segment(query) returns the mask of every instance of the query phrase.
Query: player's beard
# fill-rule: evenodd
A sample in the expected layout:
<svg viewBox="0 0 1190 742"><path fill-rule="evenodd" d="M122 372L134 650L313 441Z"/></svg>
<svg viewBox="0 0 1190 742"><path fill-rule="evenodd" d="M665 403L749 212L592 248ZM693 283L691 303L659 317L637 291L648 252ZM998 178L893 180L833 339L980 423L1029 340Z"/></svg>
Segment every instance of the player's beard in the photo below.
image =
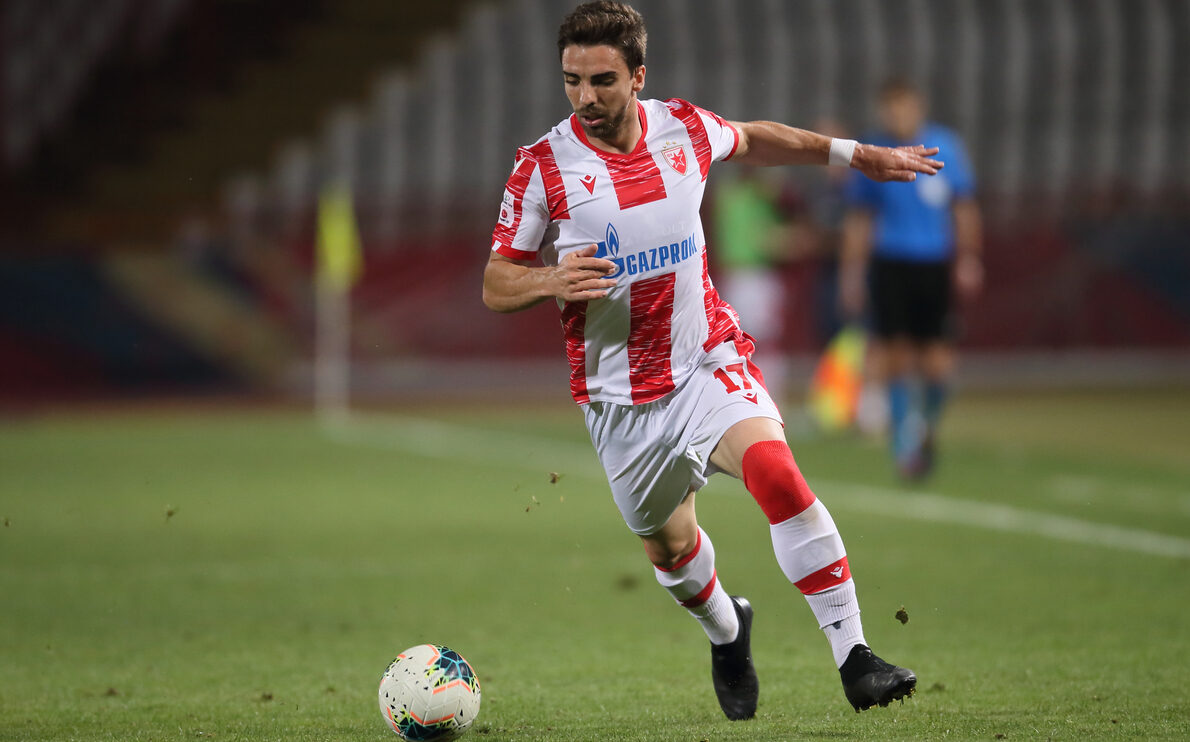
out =
<svg viewBox="0 0 1190 742"><path fill-rule="evenodd" d="M628 105L614 115L607 113L602 116L603 121L595 126L589 126L583 121L583 117L599 116L600 110L592 107L585 109L579 115L580 124L588 137L592 137L607 141L614 141L622 130L627 119L628 111L632 108L630 100Z"/></svg>

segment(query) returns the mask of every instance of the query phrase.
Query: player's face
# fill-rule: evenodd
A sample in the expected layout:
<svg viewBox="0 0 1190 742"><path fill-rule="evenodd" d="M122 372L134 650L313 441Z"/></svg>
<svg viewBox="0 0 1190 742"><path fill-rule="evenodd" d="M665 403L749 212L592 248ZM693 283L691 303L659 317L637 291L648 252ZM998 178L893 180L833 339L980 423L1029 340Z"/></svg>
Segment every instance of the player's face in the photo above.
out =
<svg viewBox="0 0 1190 742"><path fill-rule="evenodd" d="M616 48L604 45L592 46L570 45L562 53L562 67L565 91L575 113L587 136L614 142L624 133L630 122L629 115L636 116L636 94L643 89L645 70L643 65L634 72L629 70L621 52Z"/></svg>
<svg viewBox="0 0 1190 742"><path fill-rule="evenodd" d="M900 140L907 141L915 137L924 121L924 104L920 96L912 92L902 91L884 96L880 101L879 114L886 130Z"/></svg>

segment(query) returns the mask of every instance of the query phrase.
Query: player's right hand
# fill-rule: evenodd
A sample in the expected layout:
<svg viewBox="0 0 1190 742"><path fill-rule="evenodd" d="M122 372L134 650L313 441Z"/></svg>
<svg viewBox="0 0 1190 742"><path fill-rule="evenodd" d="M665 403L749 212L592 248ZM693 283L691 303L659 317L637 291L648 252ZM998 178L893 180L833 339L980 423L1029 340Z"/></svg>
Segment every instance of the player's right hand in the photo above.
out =
<svg viewBox="0 0 1190 742"><path fill-rule="evenodd" d="M588 301L606 297L618 281L605 277L617 271L617 265L608 259L594 257L599 248L594 244L569 253L562 258L553 270L553 277L557 284L555 295L566 301Z"/></svg>

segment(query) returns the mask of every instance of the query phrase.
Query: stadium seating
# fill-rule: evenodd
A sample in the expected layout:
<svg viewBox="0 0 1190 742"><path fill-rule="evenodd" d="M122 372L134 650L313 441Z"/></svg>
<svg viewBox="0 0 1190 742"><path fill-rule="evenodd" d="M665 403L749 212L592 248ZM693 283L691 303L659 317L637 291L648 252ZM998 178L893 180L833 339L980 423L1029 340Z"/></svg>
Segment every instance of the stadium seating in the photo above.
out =
<svg viewBox="0 0 1190 742"><path fill-rule="evenodd" d="M1015 0L846 0L755 0L636 0L651 27L646 95L681 96L734 118L766 118L809 125L824 115L863 130L874 123L874 89L894 72L915 79L928 91L935 117L964 133L979 175L981 200L988 214L989 293L980 313L969 318L965 343L988 348L1132 344L1171 347L1187 341L1190 314L1153 284L1153 246L1145 269L1126 235L1106 247L1112 257L1089 256L1085 233L1061 229L1063 219L1084 219L1119 192L1158 211L1183 203L1190 186L1182 163L1190 159L1190 112L1176 82L1190 75L1190 56L1177 52L1174 30L1190 21L1190 6L1172 0L1026 3ZM303 235L320 179L339 178L353 185L371 272L357 294L364 311L390 317L409 301L392 291L393 270L423 264L425 255L397 255L433 246L435 266L456 265L459 271L437 273L434 307L473 289L467 267L479 258L454 252L481 241L517 145L530 143L569 111L556 77L555 23L573 4L568 0L513 0L475 5L456 34L430 43L415 68L391 72L378 83L369 106L336 111L322 137L285 150L271 173L242 174L228 193L229 210L243 218L257 207L282 215L282 234ZM493 322L469 302L450 310L479 331L470 351L495 354L523 342L533 320ZM430 354L459 355L447 330L413 338L408 327L379 322L379 354L413 347ZM785 347L811 348L813 333L807 323L789 322ZM1111 322L1090 311L1090 291L1119 305ZM1045 322L1004 321L1044 306ZM792 276L798 296L810 290L807 276ZM1184 221L1164 234L1167 241L1187 232Z"/></svg>
<svg viewBox="0 0 1190 742"><path fill-rule="evenodd" d="M3 15L0 69L3 73L3 119L0 130L3 134L3 150L0 159L6 167L15 168L25 164L34 152L39 141L59 127L70 113L73 105L86 89L89 76L104 59L114 53L123 27L132 27L131 37L140 50L151 50L159 44L192 0L71 0L64 2L44 2L40 0L7 0L0 11Z"/></svg>
<svg viewBox="0 0 1190 742"><path fill-rule="evenodd" d="M286 0L10 0L0 7L1 142L5 170L32 164L39 145L53 141L101 67L131 43L149 49L188 30L184 22L200 8L248 8L235 44L261 52L221 75L217 93L191 92L185 121L167 131L136 130L131 137L142 157L92 168L89 201L60 219L78 242L102 252L131 245L169 257L189 223L222 214L228 226L226 260L249 272L261 266L254 307L298 349L309 341L308 277L313 255L313 210L320 185L338 179L353 186L368 269L353 293L358 352L371 358L557 357L556 319L546 311L494 317L479 302L479 274L499 195L517 146L532 142L569 112L557 70L556 24L576 0L453 0L427 4L344 0L314 4L289 35L276 33ZM1182 348L1190 345L1190 309L1183 286L1190 277L1184 246L1190 241L1190 100L1181 88L1190 76L1190 2L1172 0L633 0L651 28L646 96L687 98L734 119L772 119L810 127L825 116L846 123L857 135L874 124L874 87L889 74L908 75L928 91L934 118L959 130L970 146L986 212L988 291L965 323L964 344L975 349ZM53 318L52 281L42 281L40 299L0 317L0 353L25 358L22 368L65 369L76 339L54 329L50 345L23 342L49 327L31 314ZM217 328L136 302L145 299L103 272L104 285L165 323L197 356L222 337ZM814 333L803 312L789 322L783 348L793 353L813 350ZM236 378L260 373L258 360L246 352L217 364ZM812 275L787 275L799 301L810 294ZM106 364L116 376L142 379L133 362ZM236 296L237 286L214 286L210 296ZM6 276L16 282L26 267L14 262Z"/></svg>
<svg viewBox="0 0 1190 742"><path fill-rule="evenodd" d="M929 92L935 117L965 133L982 183L982 194L994 213L1011 216L1042 203L1061 209L1078 194L1122 188L1150 199L1188 188L1184 162L1190 158L1190 109L1177 82L1190 76L1190 57L1176 49L1178 30L1190 22L1190 6L1175 0L1028 3L1015 0L901 0L811 0L807 2L704 0L637 0L651 28L647 94L686 97L733 118L765 118L806 124L827 115L862 129L874 123L872 93L881 79L895 72L919 81ZM500 187L516 145L530 142L568 110L556 82L555 23L572 4L569 0L513 0L474 7L459 34L431 45L416 69L396 72L384 79L350 135L343 131L313 149L314 170L348 177L364 200L364 215L389 215L395 202L422 207L448 200L455 213ZM258 179L284 181L291 164L287 155L279 159L273 175L257 174ZM312 200L315 183L306 179L303 195ZM341 136L355 136L359 146L345 146ZM341 127L344 113L330 117Z"/></svg>

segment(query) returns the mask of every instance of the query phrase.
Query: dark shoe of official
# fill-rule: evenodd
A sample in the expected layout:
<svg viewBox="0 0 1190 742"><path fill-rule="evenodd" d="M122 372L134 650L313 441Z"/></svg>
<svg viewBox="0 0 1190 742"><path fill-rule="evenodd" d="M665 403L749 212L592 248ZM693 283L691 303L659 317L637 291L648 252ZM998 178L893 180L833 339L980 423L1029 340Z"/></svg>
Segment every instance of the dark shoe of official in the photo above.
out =
<svg viewBox="0 0 1190 742"><path fill-rule="evenodd" d="M926 475L934 473L934 429L932 425L926 431L926 437L921 440L921 458L926 467Z"/></svg>
<svg viewBox="0 0 1190 742"><path fill-rule="evenodd" d="M898 475L900 476L901 480L907 483L919 481L924 478L925 471L922 459L918 452L913 453L899 458L896 463Z"/></svg>
<svg viewBox="0 0 1190 742"><path fill-rule="evenodd" d="M911 670L892 665L882 660L863 644L857 644L852 650L840 670L840 674L846 697L857 712L877 705L884 707L894 700L901 700L915 693L917 678Z"/></svg>
<svg viewBox="0 0 1190 742"><path fill-rule="evenodd" d="M901 479L907 482L919 482L928 478L932 472L934 461L934 445L931 437L923 440L921 446L909 454L901 457L897 461L897 468Z"/></svg>
<svg viewBox="0 0 1190 742"><path fill-rule="evenodd" d="M758 681L750 651L750 631L754 610L745 598L734 595L731 599L739 619L739 628L736 640L724 645L711 644L713 685L720 705L727 718L734 721L753 718L757 707L759 690Z"/></svg>
<svg viewBox="0 0 1190 742"><path fill-rule="evenodd" d="M919 455L921 460L922 478L928 477L933 472L935 460L935 432L931 425L927 430L921 443Z"/></svg>
<svg viewBox="0 0 1190 742"><path fill-rule="evenodd" d="M935 430L933 425L922 423L914 434L915 444L909 449L896 456L896 466L901 479L906 482L920 482L930 477L934 470L935 458Z"/></svg>

